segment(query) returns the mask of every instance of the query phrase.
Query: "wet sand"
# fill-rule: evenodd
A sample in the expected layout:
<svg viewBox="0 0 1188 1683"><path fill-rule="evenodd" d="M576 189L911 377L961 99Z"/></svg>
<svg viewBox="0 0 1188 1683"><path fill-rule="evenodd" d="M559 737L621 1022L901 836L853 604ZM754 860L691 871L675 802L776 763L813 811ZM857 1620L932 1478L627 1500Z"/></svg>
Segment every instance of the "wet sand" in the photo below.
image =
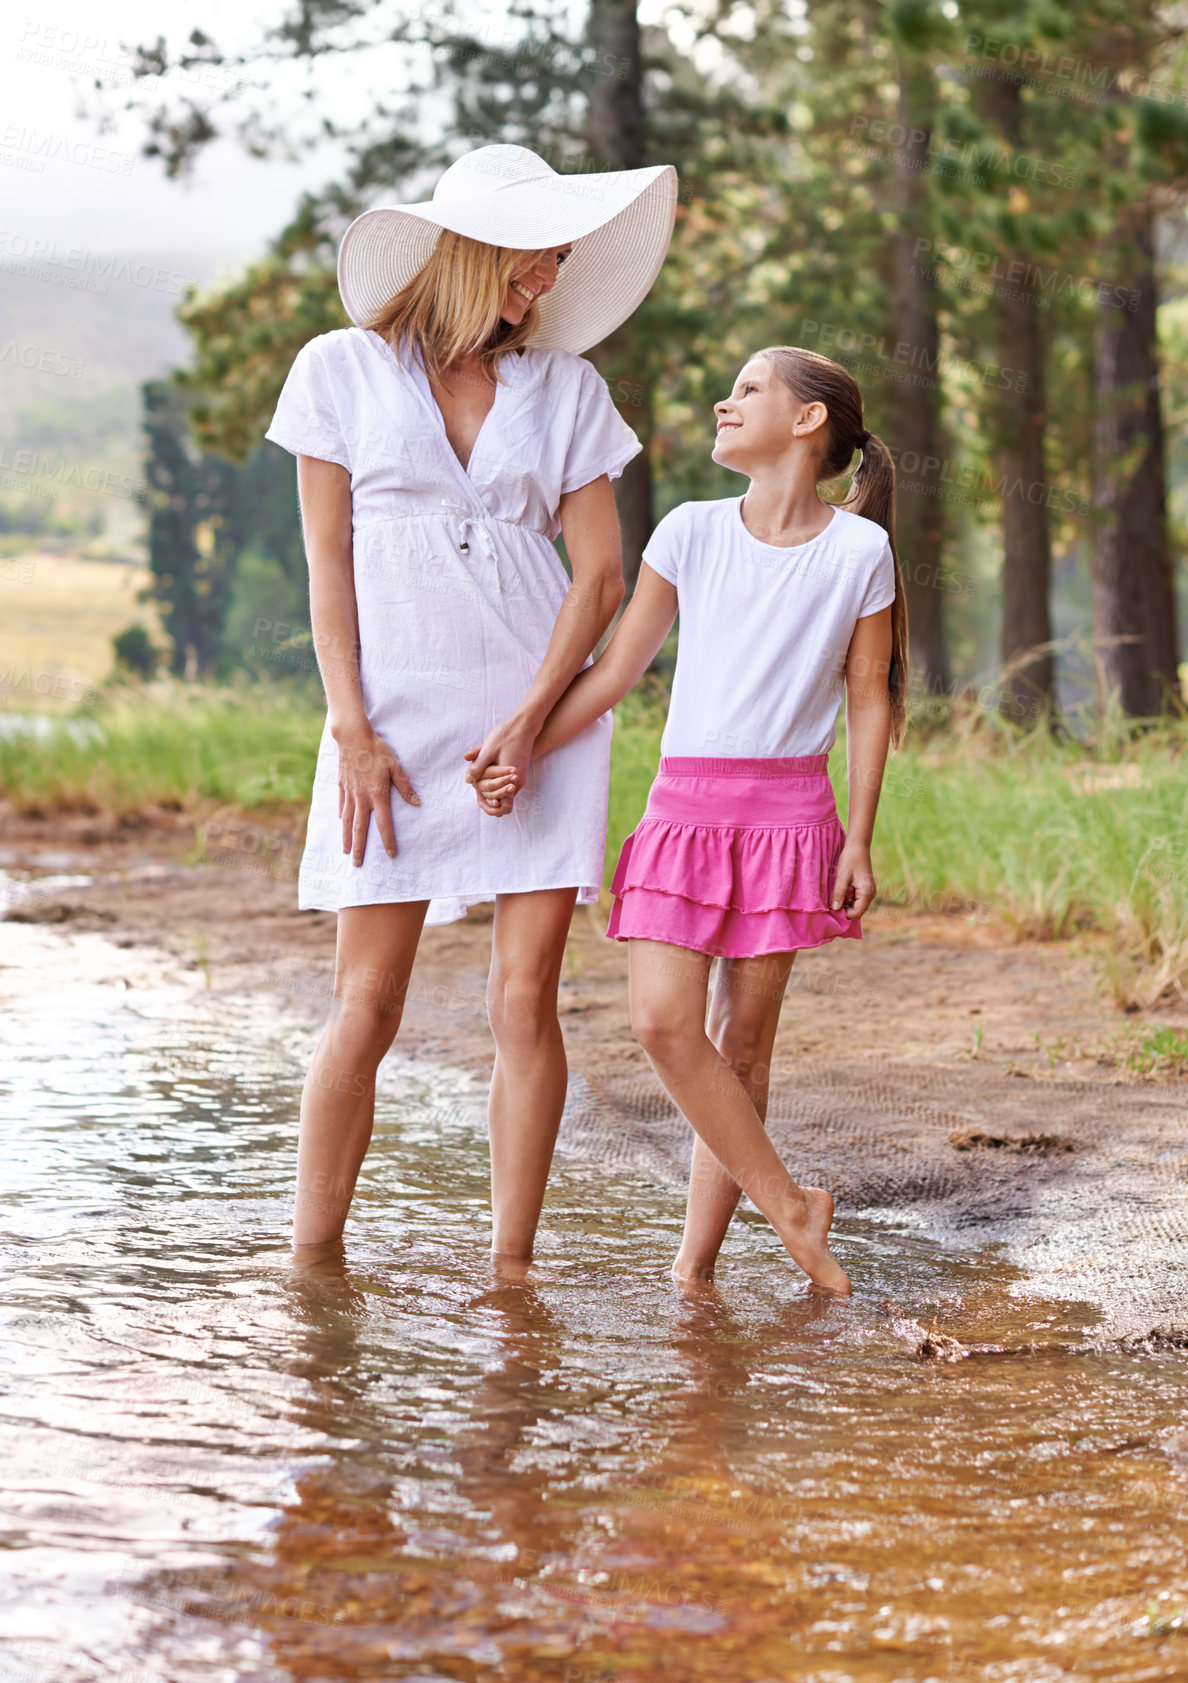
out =
<svg viewBox="0 0 1188 1683"><path fill-rule="evenodd" d="M248 1677L259 1683L351 1676L544 1683L935 1683L939 1679L1170 1683L1184 1674L1186 1457L1185 1082L1124 1080L1106 1054L1123 1021L1109 1004L1093 944L1015 945L989 923L876 914L867 937L799 959L777 1050L770 1128L787 1161L838 1190L838 1248L857 1285L845 1305L806 1294L765 1222L745 1210L727 1238L717 1294L684 1300L666 1274L679 1227L688 1136L629 1035L623 951L578 913L562 991L572 1084L536 1260L524 1278L493 1272L488 1258L483 1088L491 1051L482 1005L491 909L426 935L399 1052L381 1072L381 1113L339 1271L292 1270L285 1247L300 1079L329 1000L335 919L294 912L294 884L260 858L291 858L279 818L257 831L224 814L205 830L224 856L199 862L192 818L163 812L124 827L70 816L0 823L0 884L15 920L0 931L9 1157L5 1453L12 1513L0 1583L0 1661L37 1683L80 1676Z"/></svg>

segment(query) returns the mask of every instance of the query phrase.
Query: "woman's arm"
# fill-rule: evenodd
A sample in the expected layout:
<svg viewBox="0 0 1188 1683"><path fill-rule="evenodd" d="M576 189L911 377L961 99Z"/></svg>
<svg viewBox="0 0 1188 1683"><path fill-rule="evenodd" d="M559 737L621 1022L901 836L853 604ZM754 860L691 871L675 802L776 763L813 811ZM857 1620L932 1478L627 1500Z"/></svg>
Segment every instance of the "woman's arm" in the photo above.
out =
<svg viewBox="0 0 1188 1683"><path fill-rule="evenodd" d="M593 666L579 672L551 711L532 744L532 759L563 745L616 704L635 686L648 668L672 627L678 608L677 589L644 562L634 595L606 649ZM477 781L481 806L492 816L505 816L518 785L515 774L505 765L492 765Z"/></svg>
<svg viewBox="0 0 1188 1683"><path fill-rule="evenodd" d="M553 706L608 627L624 595L619 524L610 478L606 474L560 498L560 521L573 580L560 608L546 652L534 679L516 711L490 731L480 749L467 754L473 761L466 778L475 784L492 762L516 767L525 779L535 738Z"/></svg>
<svg viewBox="0 0 1188 1683"><path fill-rule="evenodd" d="M565 743L625 697L641 679L661 647L677 616L677 589L644 563L631 601L602 656L591 667L579 672L550 712L533 745L533 759Z"/></svg>
<svg viewBox="0 0 1188 1683"><path fill-rule="evenodd" d="M891 709L889 678L892 643L890 606L857 621L847 655L846 688L847 758L849 791L847 839L838 863L833 896L833 910L844 909L851 920L858 918L872 905L877 891L869 853L890 738Z"/></svg>
<svg viewBox="0 0 1188 1683"><path fill-rule="evenodd" d="M303 532L310 577L310 607L314 647L327 698L329 729L339 749L339 811L343 826L343 852L351 852L354 865L361 865L372 813L387 854L396 856L389 792L392 783L410 805L420 803L393 749L373 731L363 704L360 676L358 619L354 579L350 476L343 466L314 457L297 455L297 473Z"/></svg>

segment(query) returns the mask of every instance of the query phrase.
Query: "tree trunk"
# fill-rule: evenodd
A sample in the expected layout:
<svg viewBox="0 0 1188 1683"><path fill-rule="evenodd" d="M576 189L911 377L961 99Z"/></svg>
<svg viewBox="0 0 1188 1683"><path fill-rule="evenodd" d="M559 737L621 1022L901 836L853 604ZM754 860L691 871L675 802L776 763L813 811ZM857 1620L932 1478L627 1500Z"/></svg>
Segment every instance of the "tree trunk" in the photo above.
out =
<svg viewBox="0 0 1188 1683"><path fill-rule="evenodd" d="M599 171L641 168L645 163L640 35L634 0L591 0L586 38L596 57L588 102L586 131L592 170ZM633 591L640 568L642 552L652 532L652 478L650 449L654 425L654 412L650 380L639 372L645 364L631 319L591 350L590 356L606 380L622 416L643 443L643 451L628 463L619 479L613 482L621 533L624 573L629 592Z"/></svg>
<svg viewBox="0 0 1188 1683"><path fill-rule="evenodd" d="M919 252L930 250L931 233L925 172L928 164L933 101L931 69L901 60L898 120L907 135L897 155L897 228L893 239L895 332L898 341L910 347L912 368L919 370L918 379L896 382L892 390L893 440L901 464L896 509L897 544L905 582L912 662L929 693L946 693L951 679L943 624L941 576L943 523L940 500L942 481L934 477L942 458L939 419L939 337L935 269L919 259ZM912 462L920 471L905 472L903 463Z"/></svg>
<svg viewBox="0 0 1188 1683"><path fill-rule="evenodd" d="M1045 456L1046 411L1044 341L1035 295L1009 285L999 290L995 305L996 348L999 371L1008 371L1012 382L999 392L995 452L998 473L1003 482L1002 521L1003 545L1001 653L1004 670L1000 706L1005 716L1023 722L1051 712L1054 689L1054 659L1050 650L1026 660L1027 652L1051 643L1049 603L1051 563ZM1014 151L1022 146L1022 116L1019 79L1006 77L982 81L980 107ZM1027 252L1008 249L1005 259L1027 261Z"/></svg>
<svg viewBox="0 0 1188 1683"><path fill-rule="evenodd" d="M1128 716L1147 717L1163 711L1170 693L1178 695L1175 608L1166 516L1164 456L1156 334L1156 292L1153 216L1145 207L1118 223L1104 252L1112 267L1112 286L1103 290L1095 346L1094 512L1093 577L1094 624L1105 681ZM1103 301L1116 296L1121 286L1129 299L1121 308Z"/></svg>

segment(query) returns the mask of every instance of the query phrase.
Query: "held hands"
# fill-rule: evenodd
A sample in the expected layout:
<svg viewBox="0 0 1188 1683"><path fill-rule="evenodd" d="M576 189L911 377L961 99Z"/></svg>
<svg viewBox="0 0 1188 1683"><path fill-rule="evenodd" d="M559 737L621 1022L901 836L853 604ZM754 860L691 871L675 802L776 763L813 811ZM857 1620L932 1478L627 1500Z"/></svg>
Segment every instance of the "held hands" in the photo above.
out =
<svg viewBox="0 0 1188 1683"><path fill-rule="evenodd" d="M877 891L871 863L869 845L847 838L838 861L833 892L830 904L833 911L843 910L850 922L860 918L874 901Z"/></svg>
<svg viewBox="0 0 1188 1683"><path fill-rule="evenodd" d="M500 817L508 815L511 811L515 795L520 787L514 767L491 765L475 785L477 798L481 810L491 816Z"/></svg>
<svg viewBox="0 0 1188 1683"><path fill-rule="evenodd" d="M500 817L510 814L515 795L527 782L535 733L513 721L509 721L490 732L482 745L467 750L464 757L471 764L465 779L474 786L480 809L491 816Z"/></svg>
<svg viewBox="0 0 1188 1683"><path fill-rule="evenodd" d="M343 853L350 853L354 867L362 865L370 819L372 815L388 857L395 858L396 848L390 801L390 787L394 785L405 801L414 807L421 804L394 750L373 731L367 730L337 738L339 754L338 774L339 814L342 824Z"/></svg>

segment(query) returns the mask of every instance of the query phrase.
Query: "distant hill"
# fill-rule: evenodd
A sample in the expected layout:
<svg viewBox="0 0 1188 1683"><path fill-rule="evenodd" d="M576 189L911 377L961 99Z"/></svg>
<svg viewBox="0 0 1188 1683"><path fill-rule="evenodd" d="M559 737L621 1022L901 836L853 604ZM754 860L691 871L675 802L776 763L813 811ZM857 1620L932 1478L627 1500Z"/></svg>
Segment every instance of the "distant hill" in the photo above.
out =
<svg viewBox="0 0 1188 1683"><path fill-rule="evenodd" d="M162 375L189 360L188 338L173 316L189 281L203 286L242 267L242 259L209 252L150 251L124 254L54 252L57 262L7 255L0 262L0 504L11 514L15 507L64 510L100 522L116 550L136 550L142 520L129 488L140 482L139 382Z"/></svg>

